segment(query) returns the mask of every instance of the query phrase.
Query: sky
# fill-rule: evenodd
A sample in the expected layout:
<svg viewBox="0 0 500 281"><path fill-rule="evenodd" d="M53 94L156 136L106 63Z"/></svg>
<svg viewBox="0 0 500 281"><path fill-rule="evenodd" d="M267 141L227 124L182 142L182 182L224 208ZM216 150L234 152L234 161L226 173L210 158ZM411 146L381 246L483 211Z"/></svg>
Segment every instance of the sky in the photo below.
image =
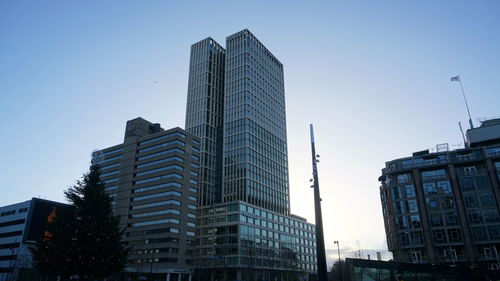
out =
<svg viewBox="0 0 500 281"><path fill-rule="evenodd" d="M63 191L73 184L88 170L91 151L122 143L126 121L139 116L168 128L184 125L187 89L190 45L209 36L224 46L226 37L247 27L284 65L292 212L314 222L313 194L309 181L312 173L308 124L314 123L317 152L320 156L319 172L327 254L330 262L337 258L335 241L339 240L342 257L353 257L358 249L365 257L381 250L388 257L377 179L386 162L446 142L452 150L463 144L458 122L466 126L468 118L459 84L450 82L449 77L460 75L468 100L473 121L500 116L500 2L492 0L472 1L239 1L6 1L0 1L0 146L3 159L0 163L0 206L27 200L33 197L64 201Z"/></svg>

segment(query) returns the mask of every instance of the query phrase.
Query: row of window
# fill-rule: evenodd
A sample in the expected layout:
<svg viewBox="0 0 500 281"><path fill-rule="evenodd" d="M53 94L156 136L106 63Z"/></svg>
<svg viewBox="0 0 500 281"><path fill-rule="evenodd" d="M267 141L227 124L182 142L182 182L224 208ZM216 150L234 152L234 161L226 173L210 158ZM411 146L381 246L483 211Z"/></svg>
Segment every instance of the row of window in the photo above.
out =
<svg viewBox="0 0 500 281"><path fill-rule="evenodd" d="M172 174L168 174L154 177L136 181L133 182L133 185L137 185L150 182L162 180L172 178L182 179L183 177L182 175L175 173L170 173Z"/></svg>
<svg viewBox="0 0 500 281"><path fill-rule="evenodd" d="M168 146L177 144L183 146L185 146L185 143L181 141L177 140L173 140L171 141L170 141L152 146L145 148L137 150L137 153L141 153L153 150L160 148L164 148Z"/></svg>
<svg viewBox="0 0 500 281"><path fill-rule="evenodd" d="M155 142L161 140L162 140L173 137L178 137L185 138L187 137L183 134L179 132L174 132L169 134L168 134L154 138L140 142L137 144L140 146Z"/></svg>
<svg viewBox="0 0 500 281"><path fill-rule="evenodd" d="M153 225L164 224L168 223L179 224L180 222L180 220L179 219L167 218L168 219L163 219L148 221L139 222L130 224L128 225L132 227L144 226Z"/></svg>
<svg viewBox="0 0 500 281"><path fill-rule="evenodd" d="M173 157L170 157L162 159L149 162L137 165L136 166L135 168L138 169L155 165L168 162L175 161L184 162L184 159L180 157L176 156L171 156ZM192 164L194 164L193 162Z"/></svg>
<svg viewBox="0 0 500 281"><path fill-rule="evenodd" d="M169 149L154 153L143 156L138 157L137 160L138 161L144 160L152 158L159 156L168 154L173 153L178 153L183 154L185 153L184 150L177 148L171 148L173 149Z"/></svg>
<svg viewBox="0 0 500 281"><path fill-rule="evenodd" d="M137 197L130 199L133 201L139 201L144 200L161 197L166 196L176 196L181 197L182 194L180 192L176 191L166 191L168 192L163 192L147 195Z"/></svg>
<svg viewBox="0 0 500 281"><path fill-rule="evenodd" d="M159 172L166 171L173 169L181 171L185 170L184 169L182 166L176 165L169 165L167 166L166 166L149 170L136 173L135 174L134 176L141 176Z"/></svg>
<svg viewBox="0 0 500 281"><path fill-rule="evenodd" d="M164 209L166 210L162 210L150 212L135 214L129 216L132 218L140 218L144 217L161 215L168 214L180 215L181 212L179 210L175 209Z"/></svg>

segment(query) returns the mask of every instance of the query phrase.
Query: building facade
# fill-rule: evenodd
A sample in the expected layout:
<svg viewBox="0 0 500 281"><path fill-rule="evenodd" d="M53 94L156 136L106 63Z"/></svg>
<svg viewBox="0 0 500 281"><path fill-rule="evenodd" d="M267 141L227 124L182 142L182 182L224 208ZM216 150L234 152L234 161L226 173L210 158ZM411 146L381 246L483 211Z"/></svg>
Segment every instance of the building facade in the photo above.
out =
<svg viewBox="0 0 500 281"><path fill-rule="evenodd" d="M412 157L402 158L387 162L379 179L382 183L380 190L387 239L389 250L393 252L396 261L409 262L443 263L454 264L461 263L493 269L500 269L500 218L499 214L500 198L500 119L484 121L480 127L468 130L466 148L449 151L444 145L432 154L428 150L414 153Z"/></svg>
<svg viewBox="0 0 500 281"><path fill-rule="evenodd" d="M190 280L193 267L199 172L200 143L198 138L183 129L177 128L166 130L162 129L159 124L153 124L141 118L137 118L127 122L124 143L104 149L92 153L92 163L100 166L101 179L105 186L106 193L113 199L113 211L120 216L120 227L125 230L125 241L131 249L127 260L126 271L138 276L150 276L169 281Z"/></svg>
<svg viewBox="0 0 500 281"><path fill-rule="evenodd" d="M30 249L36 246L36 242L43 239L45 230L49 217L57 212L57 208L63 208L68 205L60 203L37 198L26 201L6 206L0 207L0 280L18 280L23 274L23 270L32 267L32 255Z"/></svg>
<svg viewBox="0 0 500 281"><path fill-rule="evenodd" d="M222 151L224 94L224 84L225 50L216 42L212 38L208 38L192 45L191 49L186 116L186 122L185 127L187 131L199 137L201 142L200 164L201 162L199 182L200 194L199 204L202 206L221 202L222 198Z"/></svg>
<svg viewBox="0 0 500 281"><path fill-rule="evenodd" d="M226 37L226 50L209 37L192 45L191 50L186 120L186 129L201 139L200 183L201 199L199 203L197 265L200 270L199 279L214 280L227 277L239 280L261 280L273 277L279 280L291 274L305 278L316 271L315 227L299 217L290 214L285 102L283 64L247 29Z"/></svg>

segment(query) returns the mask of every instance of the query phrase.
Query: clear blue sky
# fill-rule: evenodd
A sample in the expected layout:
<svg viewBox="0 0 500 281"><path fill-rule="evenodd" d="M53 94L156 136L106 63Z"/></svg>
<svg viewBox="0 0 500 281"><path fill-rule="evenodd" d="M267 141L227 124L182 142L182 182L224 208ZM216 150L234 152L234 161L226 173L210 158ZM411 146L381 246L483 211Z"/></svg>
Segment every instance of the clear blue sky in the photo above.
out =
<svg viewBox="0 0 500 281"><path fill-rule="evenodd" d="M461 144L457 122L468 120L458 84L450 83L449 78L457 74L461 75L474 118L500 116L500 1L344 1L340 2L290 1L0 1L0 144L3 160L0 165L0 205L26 200L34 196L63 201L62 191L75 182L88 168L91 150L110 146L122 142L126 120L141 116L166 128L184 125L190 44L209 36L224 45L226 36L245 28L249 29L284 63L287 106L292 211L313 221L312 190L308 188L310 179L308 124L314 122L316 130L317 149L321 155L320 178L324 206L327 249L334 249L333 240L340 240L343 255L349 256L359 247L366 252L386 248L377 181L385 162L440 143Z"/></svg>

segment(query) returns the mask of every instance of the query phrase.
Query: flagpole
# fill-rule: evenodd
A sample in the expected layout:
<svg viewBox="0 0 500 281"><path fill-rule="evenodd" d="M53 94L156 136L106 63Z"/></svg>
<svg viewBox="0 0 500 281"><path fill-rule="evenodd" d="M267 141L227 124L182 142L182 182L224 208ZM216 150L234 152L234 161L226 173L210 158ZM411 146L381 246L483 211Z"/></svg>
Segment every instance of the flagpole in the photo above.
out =
<svg viewBox="0 0 500 281"><path fill-rule="evenodd" d="M459 74L458 76L457 75L458 79L458 80L460 84L463 95L467 110L469 118L469 120L470 128L473 129L474 127L472 121L470 112L468 104L463 87Z"/></svg>

